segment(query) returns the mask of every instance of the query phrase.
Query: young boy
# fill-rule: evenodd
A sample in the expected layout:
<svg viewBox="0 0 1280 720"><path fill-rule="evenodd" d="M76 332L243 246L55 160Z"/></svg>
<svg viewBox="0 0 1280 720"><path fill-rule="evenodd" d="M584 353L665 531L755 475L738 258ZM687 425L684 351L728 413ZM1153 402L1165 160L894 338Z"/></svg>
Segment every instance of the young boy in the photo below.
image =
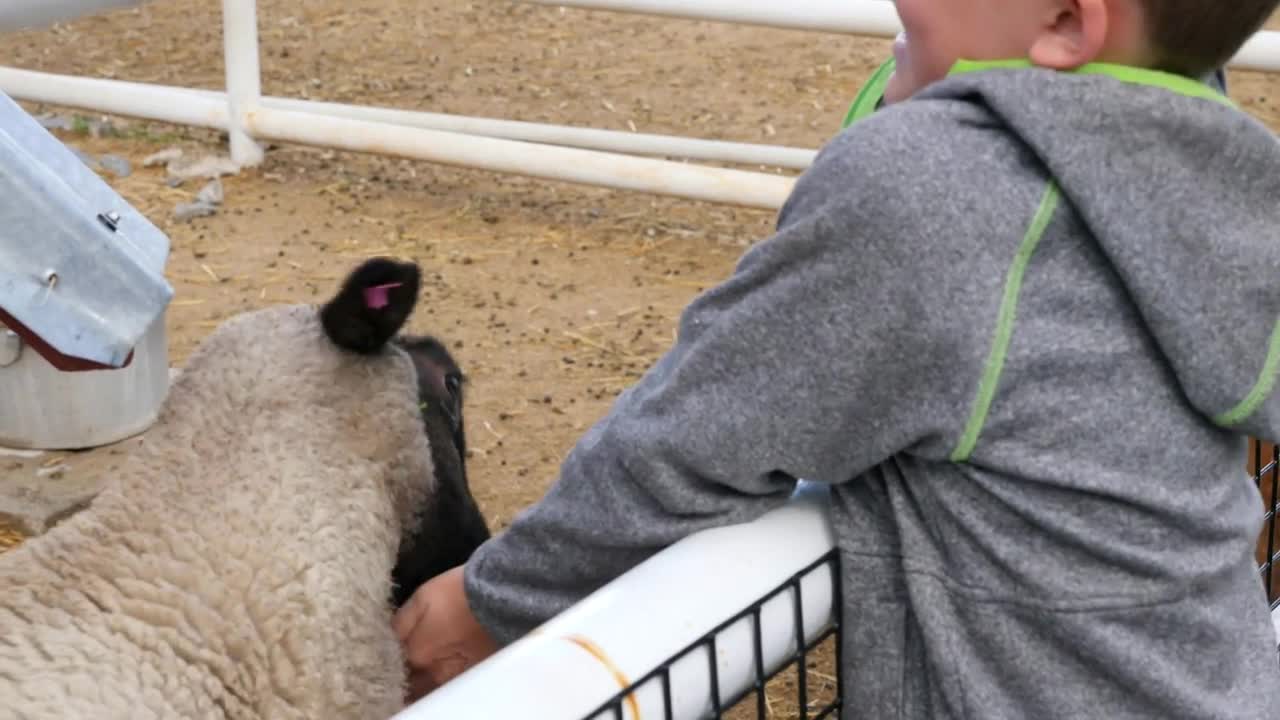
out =
<svg viewBox="0 0 1280 720"><path fill-rule="evenodd" d="M1277 8L1276 0L897 0L905 30L883 92L889 106L854 123L824 148L779 215L777 234L748 251L729 281L697 298L682 317L678 342L573 449L550 493L460 568L426 585L396 620L421 693L518 637L671 543L704 528L750 520L786 502L798 478L832 483L832 515L842 556L846 718L1271 718L1280 706L1280 661L1253 553L1263 520L1259 494L1244 472L1245 434L1280 440L1280 400L1271 393L1280 357L1280 242L1280 143L1199 78L1222 66Z"/></svg>

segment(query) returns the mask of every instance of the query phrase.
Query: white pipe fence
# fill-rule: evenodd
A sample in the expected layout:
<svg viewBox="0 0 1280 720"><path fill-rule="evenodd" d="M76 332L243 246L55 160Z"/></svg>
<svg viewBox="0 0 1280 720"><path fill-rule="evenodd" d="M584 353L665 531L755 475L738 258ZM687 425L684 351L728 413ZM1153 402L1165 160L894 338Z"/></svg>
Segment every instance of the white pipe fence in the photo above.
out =
<svg viewBox="0 0 1280 720"><path fill-rule="evenodd" d="M166 122L227 130L232 160L245 167L262 162L262 139L389 155L562 181L699 200L773 209L780 207L794 183L791 177L774 173L724 169L669 160L632 157L644 155L799 170L808 167L816 153L813 149L710 140L309 101L261 96L256 0L222 0L227 93L40 73L0 67L0 89L15 98ZM813 31L891 37L901 29L893 4L884 0L797 0L782 4L761 0L518 0L529 3L757 25ZM43 4L34 0L10 0L7 15L0 13L0 31L19 21L66 19L77 6L87 13L140 0L59 0ZM1232 61L1234 68L1280 71L1280 32L1260 32ZM335 133L336 129L360 131L366 137L356 138ZM286 118L298 124L286 127L279 121Z"/></svg>
<svg viewBox="0 0 1280 720"><path fill-rule="evenodd" d="M785 3L731 0L518 0L525 3L644 14L679 18L755 25L809 31L892 37L903 29L893 4L887 0L795 0ZM1237 69L1280 73L1280 31L1263 31L1255 35L1231 61L1230 65Z"/></svg>
<svg viewBox="0 0 1280 720"><path fill-rule="evenodd" d="M699 20L753 25L796 30L892 37L902 29L894 4L888 0L798 0L791 2L777 2L726 0L518 0L525 3L595 10L601 10Z"/></svg>
<svg viewBox="0 0 1280 720"><path fill-rule="evenodd" d="M390 154L422 160L570 182L671 195L714 202L731 203L767 209L779 207L789 194L793 181L786 177L729 169L723 169L565 147L542 145L290 111L259 107L248 112L244 120L248 131L259 138L369 153Z"/></svg>
<svg viewBox="0 0 1280 720"><path fill-rule="evenodd" d="M437 718L519 718L531 720L611 719L608 711L592 715L601 705L712 630L834 549L834 534L827 511L828 486L804 483L788 505L750 523L705 531L682 540L629 571L570 609L398 714L392 720L433 720ZM722 703L748 690L755 680L754 620L748 615L716 634L717 677ZM712 710L709 649L697 648L669 666L672 719L685 720L706 717ZM795 651L795 596L783 591L763 605L760 616L761 648L767 676ZM805 642L819 636L833 620L833 573L821 565L800 580ZM660 682L643 683L623 704L623 718L664 718L664 698Z"/></svg>
<svg viewBox="0 0 1280 720"><path fill-rule="evenodd" d="M810 165L816 155L816 150L762 144L700 139L675 136L456 115L269 96L261 96L261 105L266 108L304 112L315 112L329 116L539 143L651 156L674 156L689 159L803 170ZM185 90L226 103L226 94L217 91L174 88Z"/></svg>

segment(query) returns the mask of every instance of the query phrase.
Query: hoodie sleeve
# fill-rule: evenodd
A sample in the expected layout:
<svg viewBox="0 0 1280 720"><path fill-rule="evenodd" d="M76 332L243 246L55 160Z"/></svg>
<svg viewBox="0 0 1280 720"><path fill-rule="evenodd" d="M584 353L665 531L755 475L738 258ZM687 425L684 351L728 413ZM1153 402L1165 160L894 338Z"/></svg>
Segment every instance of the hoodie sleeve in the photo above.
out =
<svg viewBox="0 0 1280 720"><path fill-rule="evenodd" d="M799 182L780 214L776 234L748 251L728 281L698 297L681 316L677 342L572 449L547 496L515 518L510 527L478 550L468 564L464 583L473 612L501 644L509 643L665 547L702 529L749 521L787 501L798 479L833 483L849 480L932 432L942 416L928 411L953 370L921 287L929 284L917 253L884 227L905 212L892 204L903 192L862 181L857 167L866 166L842 135L825 149Z"/></svg>

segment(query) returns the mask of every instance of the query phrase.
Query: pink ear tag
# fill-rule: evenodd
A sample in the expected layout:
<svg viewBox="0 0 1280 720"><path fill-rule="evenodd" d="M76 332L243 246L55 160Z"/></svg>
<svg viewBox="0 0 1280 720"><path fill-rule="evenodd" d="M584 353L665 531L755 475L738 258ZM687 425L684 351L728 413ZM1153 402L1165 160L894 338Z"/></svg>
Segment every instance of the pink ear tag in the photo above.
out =
<svg viewBox="0 0 1280 720"><path fill-rule="evenodd" d="M380 309L386 307L389 303L388 294L388 290L394 288L401 287L404 283L392 283L382 285L369 287L364 289L364 294L366 306L371 309Z"/></svg>

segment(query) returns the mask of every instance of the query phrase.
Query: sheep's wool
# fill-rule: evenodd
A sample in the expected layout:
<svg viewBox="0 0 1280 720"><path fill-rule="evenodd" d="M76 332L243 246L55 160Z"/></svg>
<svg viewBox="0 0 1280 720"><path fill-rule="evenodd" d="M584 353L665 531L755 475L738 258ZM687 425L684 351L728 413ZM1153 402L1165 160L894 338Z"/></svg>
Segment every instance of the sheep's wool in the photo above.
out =
<svg viewBox="0 0 1280 720"><path fill-rule="evenodd" d="M249 313L226 322L198 348L173 386L160 418L89 508L0 558L0 719L91 718L97 720L163 718L387 718L400 709L404 682L402 656L390 624L390 578L401 530L431 492L430 450L415 403L415 375L410 358L391 345L368 357L341 350L327 340L313 306L290 306Z"/></svg>

